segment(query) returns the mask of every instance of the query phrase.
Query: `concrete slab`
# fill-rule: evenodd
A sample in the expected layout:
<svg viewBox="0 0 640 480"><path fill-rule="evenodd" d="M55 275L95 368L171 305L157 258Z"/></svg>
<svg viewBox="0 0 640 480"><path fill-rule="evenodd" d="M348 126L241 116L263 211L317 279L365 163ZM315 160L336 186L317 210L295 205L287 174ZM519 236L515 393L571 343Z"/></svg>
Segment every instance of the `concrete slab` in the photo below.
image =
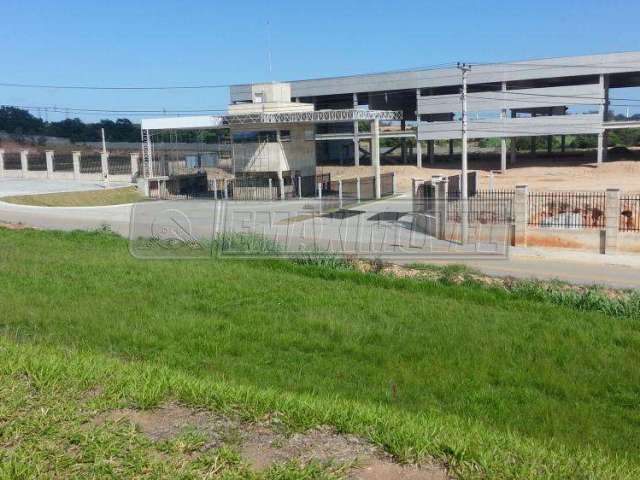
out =
<svg viewBox="0 0 640 480"><path fill-rule="evenodd" d="M94 181L71 180L51 179L32 179L10 178L0 178L0 197L18 195L40 194L47 193L96 190L105 189L104 182ZM116 188L128 186L130 184L123 182L110 182L108 188Z"/></svg>

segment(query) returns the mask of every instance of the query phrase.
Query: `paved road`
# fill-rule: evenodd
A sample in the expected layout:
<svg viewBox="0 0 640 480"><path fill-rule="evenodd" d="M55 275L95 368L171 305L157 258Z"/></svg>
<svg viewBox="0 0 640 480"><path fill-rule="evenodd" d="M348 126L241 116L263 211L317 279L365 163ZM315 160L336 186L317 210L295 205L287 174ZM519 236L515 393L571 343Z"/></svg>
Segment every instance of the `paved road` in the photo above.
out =
<svg viewBox="0 0 640 480"><path fill-rule="evenodd" d="M576 284L601 284L621 288L640 288L640 256L612 256L559 252L547 252L522 249L511 249L509 258L486 260L466 260L459 258L448 260L449 263L465 263L490 275L548 279L556 277ZM132 213L132 205L101 207L80 207L70 208L21 206L0 202L0 222L19 223L39 228L71 230L76 229L96 229L107 225L114 231L124 236L129 236ZM203 236L211 235L216 219L211 207L212 202L190 202L188 216L196 233ZM364 212L360 216L372 225L371 234L388 240L384 229L379 228L379 218L384 218L387 213L397 210L398 203L376 202L358 208ZM147 232L158 226L152 209L164 210L180 205L175 202L152 202L144 204L147 210L140 210L146 213L138 218L137 228ZM339 237L337 223L323 218L324 225L323 235L335 238ZM415 262L438 263L443 261L429 256L422 259L414 255L403 262ZM247 220L238 217L231 228L236 231L245 229ZM291 203L289 208L302 211L309 211L308 201L298 205ZM283 203L274 202L278 210L283 210ZM295 224L300 225L310 221L302 218Z"/></svg>
<svg viewBox="0 0 640 480"><path fill-rule="evenodd" d="M640 288L640 265L604 265L599 262L594 262L587 259L583 261L560 260L553 258L542 258L525 255L512 254L508 260L473 261L460 261L455 263L463 263L492 276L511 276L517 278L560 279L571 283L583 285L604 285L616 288ZM443 263L435 261L430 263Z"/></svg>

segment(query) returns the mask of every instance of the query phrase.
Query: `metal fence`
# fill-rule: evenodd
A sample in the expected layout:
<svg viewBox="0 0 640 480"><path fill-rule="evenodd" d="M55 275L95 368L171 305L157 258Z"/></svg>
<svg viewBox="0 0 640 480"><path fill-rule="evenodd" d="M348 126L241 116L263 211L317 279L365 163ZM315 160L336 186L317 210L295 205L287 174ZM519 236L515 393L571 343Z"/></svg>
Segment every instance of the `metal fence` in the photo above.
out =
<svg viewBox="0 0 640 480"><path fill-rule="evenodd" d="M466 215L469 223L482 224L505 224L514 222L513 201L516 192L512 190L481 190L476 192L465 201L461 200L456 192L447 199L447 217L449 221L456 223L460 223L464 214L463 207L466 207Z"/></svg>
<svg viewBox="0 0 640 480"><path fill-rule="evenodd" d="M80 159L80 173L102 173L102 166L101 159L100 155L82 155Z"/></svg>
<svg viewBox="0 0 640 480"><path fill-rule="evenodd" d="M131 175L131 156L111 156L111 154L108 158L108 171L109 175Z"/></svg>
<svg viewBox="0 0 640 480"><path fill-rule="evenodd" d="M622 231L631 231L636 232L640 231L640 193L624 196L621 199L619 229Z"/></svg>
<svg viewBox="0 0 640 480"><path fill-rule="evenodd" d="M16 152L9 152L4 154L3 159L4 157L4 170L20 170L22 169L20 153Z"/></svg>
<svg viewBox="0 0 640 480"><path fill-rule="evenodd" d="M46 156L45 152L41 152L39 153L35 153L28 156L27 163L27 167L29 171L47 171Z"/></svg>
<svg viewBox="0 0 640 480"><path fill-rule="evenodd" d="M531 192L528 199L528 225L546 228L567 228L571 229L590 228L605 228L605 214L606 194L602 192Z"/></svg>
<svg viewBox="0 0 640 480"><path fill-rule="evenodd" d="M53 171L73 171L73 156L70 154L55 154L53 160Z"/></svg>

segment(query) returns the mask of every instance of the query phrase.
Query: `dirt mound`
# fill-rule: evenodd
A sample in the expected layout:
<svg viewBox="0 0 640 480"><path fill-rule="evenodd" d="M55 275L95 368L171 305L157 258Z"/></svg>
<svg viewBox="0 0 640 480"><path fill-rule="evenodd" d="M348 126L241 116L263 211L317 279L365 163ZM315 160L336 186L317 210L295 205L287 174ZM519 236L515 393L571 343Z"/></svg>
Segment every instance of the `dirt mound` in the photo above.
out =
<svg viewBox="0 0 640 480"><path fill-rule="evenodd" d="M326 465L343 466L347 478L367 480L444 480L450 478L445 468L434 464L424 465L401 465L393 461L392 457L373 444L362 438L353 435L337 433L332 427L320 426L301 433L288 434L283 427L282 422L277 415L269 416L259 422L252 423L203 410L196 410L173 404L169 404L154 410L145 411L124 409L103 413L93 419L92 425L102 425L109 422L129 422L135 424L140 431L155 442L170 440L187 431L196 431L208 438L201 450L230 446L236 447L245 461L255 470L263 470L274 464L294 460L304 464L315 462Z"/></svg>

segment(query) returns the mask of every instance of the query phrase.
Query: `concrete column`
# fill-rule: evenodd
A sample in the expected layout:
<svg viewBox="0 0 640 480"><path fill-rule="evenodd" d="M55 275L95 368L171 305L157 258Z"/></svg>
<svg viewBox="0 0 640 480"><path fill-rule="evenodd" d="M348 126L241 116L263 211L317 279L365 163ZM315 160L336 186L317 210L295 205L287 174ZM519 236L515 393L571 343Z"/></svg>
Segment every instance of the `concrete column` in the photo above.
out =
<svg viewBox="0 0 640 480"><path fill-rule="evenodd" d="M73 176L75 180L79 179L80 175L80 170L81 152L77 151L72 152L73 170Z"/></svg>
<svg viewBox="0 0 640 480"><path fill-rule="evenodd" d="M4 149L0 149L0 177L4 175Z"/></svg>
<svg viewBox="0 0 640 480"><path fill-rule="evenodd" d="M285 188L284 179L282 175L283 174L280 174L278 180L279 180L280 200L285 200Z"/></svg>
<svg viewBox="0 0 640 480"><path fill-rule="evenodd" d="M608 132L604 130L598 134L597 160L597 163L600 164L604 163L607 159L608 147Z"/></svg>
<svg viewBox="0 0 640 480"><path fill-rule="evenodd" d="M561 135L561 153L565 153L566 147L566 137L565 135Z"/></svg>
<svg viewBox="0 0 640 480"><path fill-rule="evenodd" d="M397 192L397 178L394 171L393 173L392 171L392 194L394 194L394 196Z"/></svg>
<svg viewBox="0 0 640 480"><path fill-rule="evenodd" d="M269 199L272 200L273 198L273 193L272 189L273 187L272 183L272 179L270 178L268 178L268 183Z"/></svg>
<svg viewBox="0 0 640 480"><path fill-rule="evenodd" d="M322 183L318 182L317 185L317 195L318 199L322 200Z"/></svg>
<svg viewBox="0 0 640 480"><path fill-rule="evenodd" d="M614 254L617 252L618 244L620 209L621 191L618 189L607 189L606 193L605 216L605 238L604 253L610 254Z"/></svg>
<svg viewBox="0 0 640 480"><path fill-rule="evenodd" d="M28 168L28 157L29 151L27 150L22 150L20 153L21 167L22 175L23 177L27 176Z"/></svg>
<svg viewBox="0 0 640 480"><path fill-rule="evenodd" d="M552 153L553 147L553 136L548 136L547 139L547 153Z"/></svg>
<svg viewBox="0 0 640 480"><path fill-rule="evenodd" d="M516 185L513 208L515 220L514 243L515 246L527 246L528 208L528 185Z"/></svg>
<svg viewBox="0 0 640 480"><path fill-rule="evenodd" d="M298 192L298 196L301 200L302 196L302 177L300 176L297 177Z"/></svg>
<svg viewBox="0 0 640 480"><path fill-rule="evenodd" d="M510 154L510 161L511 165L512 165L516 164L517 158L517 138L513 137L510 140L511 146L510 144L511 149Z"/></svg>
<svg viewBox="0 0 640 480"><path fill-rule="evenodd" d="M427 142L428 150L428 156L429 164L433 165L435 160L435 156L434 152L435 148L434 144L434 140L430 140Z"/></svg>
<svg viewBox="0 0 640 480"><path fill-rule="evenodd" d="M353 122L354 138L353 140L354 144L354 162L355 166L360 166L360 160L359 137L359 125L357 120ZM358 100L357 93L353 93L353 108L357 110L358 104Z"/></svg>
<svg viewBox="0 0 640 480"><path fill-rule="evenodd" d="M101 153L101 170L104 181L108 182L109 173L108 172L108 161L109 153Z"/></svg>
<svg viewBox="0 0 640 480"><path fill-rule="evenodd" d="M416 139L416 164L418 168L422 168L422 145L421 141Z"/></svg>
<svg viewBox="0 0 640 480"><path fill-rule="evenodd" d="M599 107L599 113L601 117L601 121L603 122L607 121L609 112L609 76L602 73L599 77L599 81L601 96L603 100ZM608 137L608 132L603 128L601 132L598 135L598 142L597 163L600 164L604 163L607 159Z"/></svg>
<svg viewBox="0 0 640 480"><path fill-rule="evenodd" d="M381 198L380 171L380 155L379 132L379 121L380 120L376 119L372 121L371 129L372 137L372 150L371 148L372 165L374 169L375 185L375 196L377 199Z"/></svg>
<svg viewBox="0 0 640 480"><path fill-rule="evenodd" d="M223 180L223 196L225 200L228 199L228 182L226 178L224 179Z"/></svg>
<svg viewBox="0 0 640 480"><path fill-rule="evenodd" d="M449 160L451 161L453 160L454 150L454 142L451 138L448 142L449 144Z"/></svg>
<svg viewBox="0 0 640 480"><path fill-rule="evenodd" d="M359 204L361 200L361 187L360 176L356 177L356 199Z"/></svg>
<svg viewBox="0 0 640 480"><path fill-rule="evenodd" d="M501 156L500 169L502 173L505 173L507 169L507 140L504 136L501 139ZM507 117L507 109L502 109L500 115L501 120L504 122ZM502 91L506 93L506 82L502 82Z"/></svg>
<svg viewBox="0 0 640 480"><path fill-rule="evenodd" d="M338 192L339 204L339 208L342 208L343 206L343 190L342 179L338 180Z"/></svg>
<svg viewBox="0 0 640 480"><path fill-rule="evenodd" d="M53 174L54 151L50 150L46 150L45 153L46 160L47 178L51 178Z"/></svg>
<svg viewBox="0 0 640 480"><path fill-rule="evenodd" d="M401 159L403 164L407 164L408 163L407 152L406 141L405 137L400 139L401 143Z"/></svg>
<svg viewBox="0 0 640 480"><path fill-rule="evenodd" d="M132 177L136 177L138 175L139 171L139 153L132 152L130 155L131 169L131 173Z"/></svg>

